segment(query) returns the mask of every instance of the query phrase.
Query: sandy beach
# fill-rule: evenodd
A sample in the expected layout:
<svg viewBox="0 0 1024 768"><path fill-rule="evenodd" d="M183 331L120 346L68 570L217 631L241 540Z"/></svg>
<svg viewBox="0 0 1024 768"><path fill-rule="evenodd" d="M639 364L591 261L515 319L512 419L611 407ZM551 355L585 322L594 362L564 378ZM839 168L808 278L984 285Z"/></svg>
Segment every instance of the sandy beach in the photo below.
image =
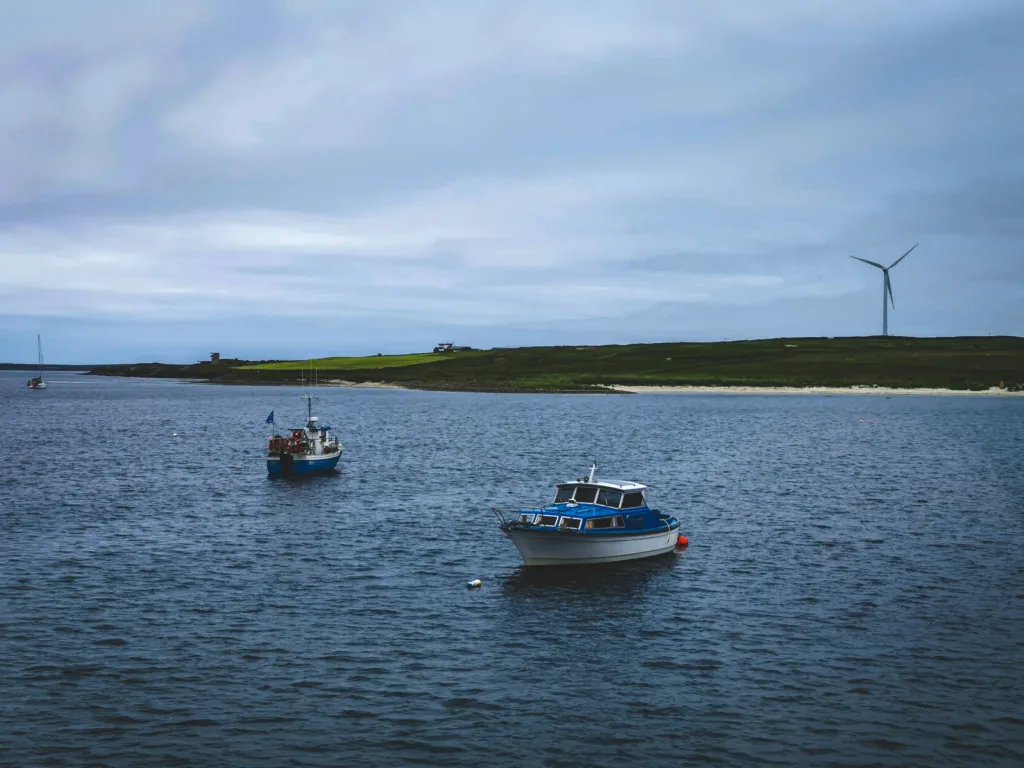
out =
<svg viewBox="0 0 1024 768"><path fill-rule="evenodd" d="M862 386L840 387L809 387L701 386L645 386L603 385L608 391L636 394L734 394L757 395L875 395L892 396L896 395L965 396L986 396L1017 397L1024 396L1024 392L1012 392L996 387L978 391L945 389L941 388L901 388ZM381 382L355 382L339 379L319 382L321 386L386 389L410 389L400 385Z"/></svg>
<svg viewBox="0 0 1024 768"><path fill-rule="evenodd" d="M863 386L841 387L762 387L740 386L731 387L697 386L626 386L612 385L607 388L618 391L639 394L752 394L775 395L835 395L858 394L894 396L892 395L973 396L1024 396L1024 392L1012 392L996 387L979 391L943 389L939 388L896 388Z"/></svg>
<svg viewBox="0 0 1024 768"><path fill-rule="evenodd" d="M337 379L332 379L325 382L320 382L321 387L324 385L341 387L364 388L397 389L403 389L407 388L399 385L380 382L354 382Z"/></svg>

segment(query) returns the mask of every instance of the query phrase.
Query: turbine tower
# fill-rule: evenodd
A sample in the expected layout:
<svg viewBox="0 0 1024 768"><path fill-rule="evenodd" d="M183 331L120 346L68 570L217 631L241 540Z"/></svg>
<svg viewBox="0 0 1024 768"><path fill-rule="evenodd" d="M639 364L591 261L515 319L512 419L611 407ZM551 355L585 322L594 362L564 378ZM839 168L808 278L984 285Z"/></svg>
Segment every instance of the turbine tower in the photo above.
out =
<svg viewBox="0 0 1024 768"><path fill-rule="evenodd" d="M899 263L916 248L919 243L917 243L888 267L886 267L881 264L851 255L850 257L881 269L883 273L883 327L882 336L888 336L888 302L892 302L894 310L894 302L892 294L891 283L889 275L889 271Z"/></svg>

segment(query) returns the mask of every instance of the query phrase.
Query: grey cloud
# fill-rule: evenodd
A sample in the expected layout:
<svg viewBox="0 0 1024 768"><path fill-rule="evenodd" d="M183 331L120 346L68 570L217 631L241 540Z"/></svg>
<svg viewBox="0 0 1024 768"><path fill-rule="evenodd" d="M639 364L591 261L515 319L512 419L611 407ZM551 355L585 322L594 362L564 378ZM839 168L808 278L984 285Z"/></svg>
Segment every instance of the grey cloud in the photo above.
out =
<svg viewBox="0 0 1024 768"><path fill-rule="evenodd" d="M1011 305L1020 298L1023 172L1017 145L1024 126L1024 94L1016 83L1024 64L1024 9L1012 2L906 4L782 2L704 6L676 3L354 3L239 1L137 6L95 3L86 17L74 3L38 3L13 18L19 34L0 32L0 260L8 267L0 278L0 330L42 323L134 322L144 306L211 317L241 345L253 295L266 307L287 306L296 271L313 272L322 301L352 293L346 309L395 349L420 341L421 327L478 329L477 344L606 335L615 340L756 335L811 326L856 333L875 315L875 283L844 256L895 253L925 241L895 279L900 321L922 333L1024 330ZM1009 284L963 292L959 310L936 315L934 297L998 278ZM59 256L61 284L30 263L50 263ZM531 320L545 303L559 308L539 327ZM110 285L110 293L91 287L86 274ZM572 307L587 308L587 323L577 324ZM586 301L610 289L616 301Z"/></svg>
<svg viewBox="0 0 1024 768"><path fill-rule="evenodd" d="M1017 175L994 176L974 179L952 189L901 195L894 200L887 217L899 226L921 231L970 237L1001 237L1024 241L1024 173Z"/></svg>

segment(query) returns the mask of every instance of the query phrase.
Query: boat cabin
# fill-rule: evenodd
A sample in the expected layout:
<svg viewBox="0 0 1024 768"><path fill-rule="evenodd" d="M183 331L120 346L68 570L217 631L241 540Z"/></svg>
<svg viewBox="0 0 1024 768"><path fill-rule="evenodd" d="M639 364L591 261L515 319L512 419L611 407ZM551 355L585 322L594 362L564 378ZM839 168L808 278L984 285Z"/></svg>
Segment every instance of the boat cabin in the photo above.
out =
<svg viewBox="0 0 1024 768"><path fill-rule="evenodd" d="M274 435L270 437L268 448L269 453L274 455L284 451L291 453L310 456L317 456L333 453L340 450L340 444L337 438L330 434L332 429L329 425L319 423L318 417L310 415L309 420L304 428L291 428L289 436Z"/></svg>
<svg viewBox="0 0 1024 768"><path fill-rule="evenodd" d="M578 481L558 484L554 503L593 504L614 509L631 509L646 506L645 494L646 486L633 482L619 483L606 481L592 482L582 482Z"/></svg>
<svg viewBox="0 0 1024 768"><path fill-rule="evenodd" d="M662 515L648 506L645 493L647 487L639 483L625 482L596 481L590 479L558 484L554 501L544 508L520 512L513 523L522 526L562 531L625 533L632 533L647 529L663 527Z"/></svg>

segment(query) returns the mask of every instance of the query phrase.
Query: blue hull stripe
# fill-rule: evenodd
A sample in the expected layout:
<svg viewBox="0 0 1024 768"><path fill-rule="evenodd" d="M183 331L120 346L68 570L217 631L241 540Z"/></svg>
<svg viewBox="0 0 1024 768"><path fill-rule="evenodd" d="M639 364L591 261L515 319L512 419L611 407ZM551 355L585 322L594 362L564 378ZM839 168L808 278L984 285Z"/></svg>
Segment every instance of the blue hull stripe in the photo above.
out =
<svg viewBox="0 0 1024 768"><path fill-rule="evenodd" d="M527 533L545 537L575 537L585 539L603 539L628 540L632 538L663 534L678 530L680 526L679 520L673 517L668 522L656 527L641 529L615 529L583 530L563 529L516 524L501 526L502 530Z"/></svg>
<svg viewBox="0 0 1024 768"><path fill-rule="evenodd" d="M311 474L321 472L333 470L336 466L340 459L340 455L325 459L319 459L310 461L300 460L294 461L290 474L295 475ZM267 460L267 470L269 474L276 475L282 474L281 469L281 461L276 458Z"/></svg>

